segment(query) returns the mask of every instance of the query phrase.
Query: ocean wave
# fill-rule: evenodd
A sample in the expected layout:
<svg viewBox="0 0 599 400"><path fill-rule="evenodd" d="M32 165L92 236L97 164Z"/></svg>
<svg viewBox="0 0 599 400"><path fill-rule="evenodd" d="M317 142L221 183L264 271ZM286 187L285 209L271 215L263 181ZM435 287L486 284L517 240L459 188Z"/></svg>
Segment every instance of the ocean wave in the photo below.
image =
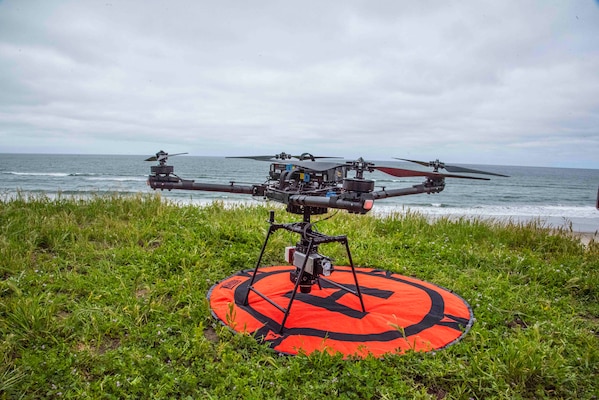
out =
<svg viewBox="0 0 599 400"><path fill-rule="evenodd" d="M66 173L56 172L25 172L9 171L5 171L1 173L8 175L23 176L40 176L61 177L66 177L70 175L71 174Z"/></svg>
<svg viewBox="0 0 599 400"><path fill-rule="evenodd" d="M96 177L91 177L85 180L92 181L112 181L125 182L129 181L140 182L145 182L148 178L144 176L143 177L137 176L94 176Z"/></svg>
<svg viewBox="0 0 599 400"><path fill-rule="evenodd" d="M27 172L7 171L3 171L2 174L15 176L32 177L43 177L66 178L68 177L79 178L90 181L121 181L119 182L128 181L135 181L142 182L147 180L147 176L117 176L93 173L77 173L55 172Z"/></svg>
<svg viewBox="0 0 599 400"><path fill-rule="evenodd" d="M462 207L438 205L424 206L404 206L382 205L375 205L375 207L383 212L394 212L406 210L418 212L425 214L455 215L508 216L529 216L554 217L599 218L599 211L595 208L591 206L542 205L513 205L509 206L489 205L482 205Z"/></svg>
<svg viewBox="0 0 599 400"><path fill-rule="evenodd" d="M71 173L67 175L69 176L76 177L86 177L101 176L100 174L92 173Z"/></svg>
<svg viewBox="0 0 599 400"><path fill-rule="evenodd" d="M578 232L594 232L599 230L599 212L596 208L588 206L535 205L531 206L524 205L520 206L502 206L484 205L469 207L439 207L376 205L372 212L375 216L388 216L394 214L401 214L409 212L414 212L432 218L460 218L518 222L527 222L537 219L549 227L571 229Z"/></svg>

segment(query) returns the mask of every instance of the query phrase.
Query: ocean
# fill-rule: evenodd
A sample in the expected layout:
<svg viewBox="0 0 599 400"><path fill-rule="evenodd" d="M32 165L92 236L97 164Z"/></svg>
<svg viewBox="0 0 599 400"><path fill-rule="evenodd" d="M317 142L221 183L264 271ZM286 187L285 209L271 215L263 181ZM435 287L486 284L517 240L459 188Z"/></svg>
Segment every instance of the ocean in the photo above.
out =
<svg viewBox="0 0 599 400"><path fill-rule="evenodd" d="M467 167L508 175L510 178L494 177L486 181L447 178L445 190L438 194L428 195L424 194L377 200L372 213L383 215L393 212L416 212L431 216L469 217L520 222L536 219L549 227L567 227L579 232L595 232L599 230L599 210L595 209L599 183L599 170L583 169L510 166L463 165ZM78 198L98 194L113 193L128 194L153 192L146 184L152 162L143 161L150 156L120 155L60 155L38 154L0 154L0 196L6 201L20 194L46 195L51 198L73 196ZM169 158L169 164L174 165L176 174L183 178L213 183L256 184L266 182L270 163L246 159L230 159L222 157L183 156ZM263 200L249 196L214 192L184 191L164 191L162 197L180 203L205 204L215 200L227 202L254 202ZM376 171L368 176L375 180L377 187L395 188L409 186L422 182L423 178L398 178ZM375 161L379 165L418 169L418 165L395 161Z"/></svg>

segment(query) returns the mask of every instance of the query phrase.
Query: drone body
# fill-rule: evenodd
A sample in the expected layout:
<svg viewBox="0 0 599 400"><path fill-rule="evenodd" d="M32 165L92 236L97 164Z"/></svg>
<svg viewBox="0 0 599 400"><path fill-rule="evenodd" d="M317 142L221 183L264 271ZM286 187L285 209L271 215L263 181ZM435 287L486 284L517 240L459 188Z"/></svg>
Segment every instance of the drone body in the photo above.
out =
<svg viewBox="0 0 599 400"><path fill-rule="evenodd" d="M352 213L365 214L371 210L376 199L424 193L439 193L445 188L445 178L488 179L473 176L439 173L438 168L450 168L437 161L432 172L411 170L386 166L378 166L361 158L354 161L316 161L316 159L333 157L316 157L306 152L297 157L283 152L274 156L239 157L271 162L268 180L260 184L244 185L233 182L229 184L212 184L183 179L174 174L174 166L166 165L169 154L162 151L146 161L158 161L160 165L152 166L148 182L153 189L170 190L176 189L187 190L213 191L245 194L262 197L285 204L289 212L302 215L313 215L326 213L329 208L346 210ZM425 178L424 183L410 187L389 190L375 188L375 181L365 178L364 174L376 170L397 177L410 177L421 176ZM458 172L466 172L482 174L501 175L477 170L463 168ZM354 177L349 175L354 171Z"/></svg>

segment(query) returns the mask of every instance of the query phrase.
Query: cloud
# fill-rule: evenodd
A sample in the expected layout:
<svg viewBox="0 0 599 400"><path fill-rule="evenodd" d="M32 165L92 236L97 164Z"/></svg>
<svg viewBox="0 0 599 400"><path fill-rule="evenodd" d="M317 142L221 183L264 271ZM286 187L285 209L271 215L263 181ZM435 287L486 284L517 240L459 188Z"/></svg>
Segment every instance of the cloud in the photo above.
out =
<svg viewBox="0 0 599 400"><path fill-rule="evenodd" d="M580 166L599 168L599 89L599 6L589 1L560 2L524 1L492 2L369 2L349 1L286 3L271 1L218 3L201 1L48 1L31 3L0 1L0 112L0 148L10 151L92 153L153 153L158 148L208 155L310 151L381 159L394 156L447 158L451 162Z"/></svg>

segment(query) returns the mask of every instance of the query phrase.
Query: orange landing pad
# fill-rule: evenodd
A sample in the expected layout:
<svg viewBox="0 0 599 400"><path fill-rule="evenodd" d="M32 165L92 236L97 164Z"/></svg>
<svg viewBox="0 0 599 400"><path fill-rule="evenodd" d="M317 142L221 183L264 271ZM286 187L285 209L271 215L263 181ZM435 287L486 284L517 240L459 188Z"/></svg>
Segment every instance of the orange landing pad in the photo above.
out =
<svg viewBox="0 0 599 400"><path fill-rule="evenodd" d="M309 294L298 292L292 304L283 331L278 330L285 314L251 290L247 307L243 305L253 270L242 271L214 285L208 293L208 297L213 315L224 324L237 332L249 333L269 344L275 351L286 354L309 354L315 351L325 351L332 354L340 352L346 357L383 356L390 353L399 354L409 350L418 351L431 351L441 349L461 339L470 328L473 322L472 310L465 300L448 290L427 282L382 270L365 268L355 268L366 311L363 313L357 296L321 280L321 289L315 284ZM253 287L282 307L288 308L294 285L290 278L290 272L295 270L295 266L277 266L259 268ZM355 284L350 267L336 266L329 279L355 290Z"/></svg>

